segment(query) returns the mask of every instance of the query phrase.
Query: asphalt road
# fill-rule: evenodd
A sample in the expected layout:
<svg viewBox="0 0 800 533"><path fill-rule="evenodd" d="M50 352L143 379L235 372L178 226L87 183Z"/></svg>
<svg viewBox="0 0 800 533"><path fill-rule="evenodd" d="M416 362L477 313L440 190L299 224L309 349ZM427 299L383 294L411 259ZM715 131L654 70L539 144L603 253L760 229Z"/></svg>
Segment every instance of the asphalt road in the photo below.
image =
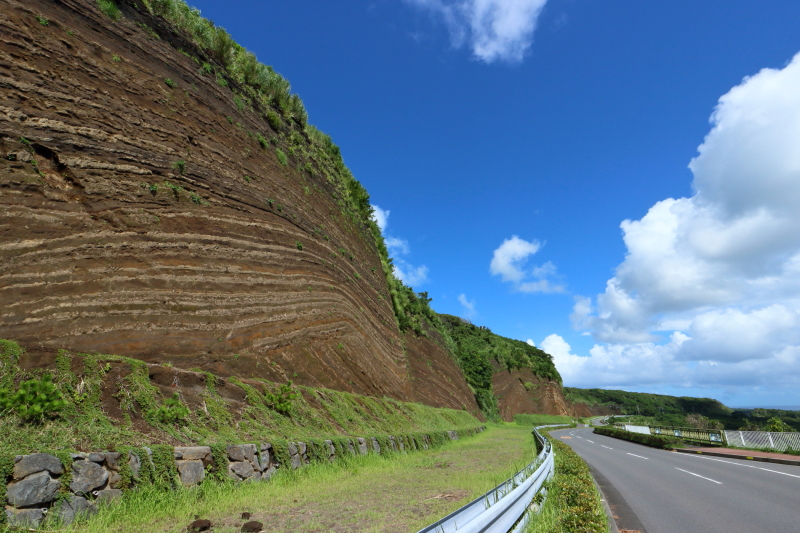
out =
<svg viewBox="0 0 800 533"><path fill-rule="evenodd" d="M552 437L557 438L571 447L590 465L612 509L621 519L618 523L621 529L639 530L648 533L800 533L800 467L664 451L592 433L592 428L577 428L550 432Z"/></svg>

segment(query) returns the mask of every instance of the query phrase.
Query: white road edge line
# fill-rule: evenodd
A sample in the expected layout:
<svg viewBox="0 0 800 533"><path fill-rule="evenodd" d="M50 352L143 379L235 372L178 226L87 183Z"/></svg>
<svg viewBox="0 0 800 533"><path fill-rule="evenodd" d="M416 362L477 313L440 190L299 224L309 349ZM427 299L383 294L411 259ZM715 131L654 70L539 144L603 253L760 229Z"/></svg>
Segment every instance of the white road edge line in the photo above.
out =
<svg viewBox="0 0 800 533"><path fill-rule="evenodd" d="M732 464L739 466L748 467L783 475L791 477L800 478L800 476L796 475L765 468L752 465L742 464L724 460L707 457L696 456L696 457L704 459Z"/></svg>
<svg viewBox="0 0 800 533"><path fill-rule="evenodd" d="M600 446L608 449L612 450L614 449L607 446L603 445Z"/></svg>
<svg viewBox="0 0 800 533"><path fill-rule="evenodd" d="M709 481L719 484L723 484L723 483L704 476L679 468L675 467L678 470Z"/></svg>
<svg viewBox="0 0 800 533"><path fill-rule="evenodd" d="M649 458L645 457L634 454L627 452L627 454L632 456L644 459L648 459Z"/></svg>

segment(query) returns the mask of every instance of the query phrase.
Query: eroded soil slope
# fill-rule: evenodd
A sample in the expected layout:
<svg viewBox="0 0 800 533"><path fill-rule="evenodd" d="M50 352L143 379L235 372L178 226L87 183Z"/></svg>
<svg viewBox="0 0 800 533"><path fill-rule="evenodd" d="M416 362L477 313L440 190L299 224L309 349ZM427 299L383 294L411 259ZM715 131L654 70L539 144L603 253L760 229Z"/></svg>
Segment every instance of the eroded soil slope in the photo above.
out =
<svg viewBox="0 0 800 533"><path fill-rule="evenodd" d="M342 209L334 186L316 170L304 150L309 138L300 131L269 124L236 98L236 84L229 79L226 86L201 68L202 52L139 5L118 1L124 17L116 22L101 14L92 0L1 0L0 19L0 336L19 341L28 351L27 365L47 365L59 349L120 354L188 369L198 367L215 373L284 381L478 411L473 397L453 359L432 340L407 336L408 351L404 351L375 244L363 227ZM433 380L437 391L426 390Z"/></svg>

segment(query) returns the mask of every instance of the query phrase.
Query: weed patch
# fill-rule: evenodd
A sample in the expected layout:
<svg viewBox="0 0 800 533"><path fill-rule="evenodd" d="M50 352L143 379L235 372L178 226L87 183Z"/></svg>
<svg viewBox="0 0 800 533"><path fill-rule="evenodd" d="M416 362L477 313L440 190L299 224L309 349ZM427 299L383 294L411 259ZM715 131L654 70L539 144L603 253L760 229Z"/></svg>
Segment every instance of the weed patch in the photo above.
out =
<svg viewBox="0 0 800 533"><path fill-rule="evenodd" d="M100 11L115 22L121 18L121 13L114 0L97 0L97 5Z"/></svg>
<svg viewBox="0 0 800 533"><path fill-rule="evenodd" d="M288 162L286 154L280 149L278 149L280 148L276 149L276 154L279 161L282 165L286 166Z"/></svg>

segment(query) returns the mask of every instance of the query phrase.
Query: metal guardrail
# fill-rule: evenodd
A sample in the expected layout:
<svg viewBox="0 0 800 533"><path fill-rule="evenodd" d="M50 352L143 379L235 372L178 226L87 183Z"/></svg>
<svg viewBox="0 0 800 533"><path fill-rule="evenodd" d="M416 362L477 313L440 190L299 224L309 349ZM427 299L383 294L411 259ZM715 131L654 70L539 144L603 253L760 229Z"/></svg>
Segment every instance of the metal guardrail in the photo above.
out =
<svg viewBox="0 0 800 533"><path fill-rule="evenodd" d="M505 533L521 531L528 520L520 520L526 513L532 500L541 489L543 483L553 475L554 467L554 453L551 443L537 431L545 427L558 427L566 424L537 426L533 432L543 448L535 460L509 479L475 500L438 521L422 529L417 533Z"/></svg>

